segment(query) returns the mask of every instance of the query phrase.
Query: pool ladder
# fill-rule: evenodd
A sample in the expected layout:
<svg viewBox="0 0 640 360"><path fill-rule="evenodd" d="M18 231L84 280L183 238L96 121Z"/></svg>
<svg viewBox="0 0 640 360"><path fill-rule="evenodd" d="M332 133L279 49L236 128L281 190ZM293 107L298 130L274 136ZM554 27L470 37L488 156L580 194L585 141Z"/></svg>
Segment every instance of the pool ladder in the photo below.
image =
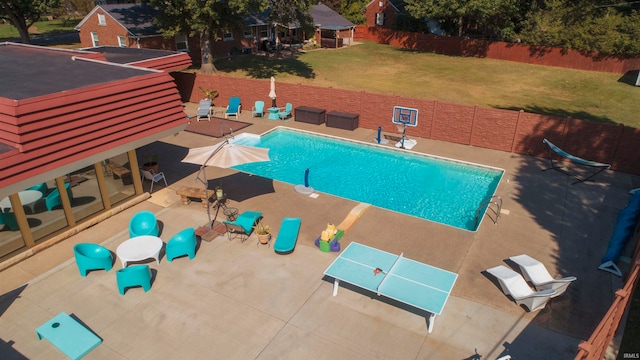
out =
<svg viewBox="0 0 640 360"><path fill-rule="evenodd" d="M497 225L498 219L500 216L502 205L502 197L494 195L486 199L480 204L476 210L474 225L474 229L478 227L482 212L486 207L488 217L493 221L494 225Z"/></svg>

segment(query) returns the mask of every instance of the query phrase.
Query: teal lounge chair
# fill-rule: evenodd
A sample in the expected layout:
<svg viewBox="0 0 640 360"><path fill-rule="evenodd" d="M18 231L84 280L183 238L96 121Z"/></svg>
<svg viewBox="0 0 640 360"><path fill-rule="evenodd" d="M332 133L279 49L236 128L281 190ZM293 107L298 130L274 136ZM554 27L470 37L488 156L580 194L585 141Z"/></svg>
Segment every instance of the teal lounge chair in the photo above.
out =
<svg viewBox="0 0 640 360"><path fill-rule="evenodd" d="M140 211L133 216L130 221L129 226L130 238L145 235L158 236L159 230L156 219L155 214L149 211Z"/></svg>
<svg viewBox="0 0 640 360"><path fill-rule="evenodd" d="M236 236L240 236L241 242L247 239L251 233L253 228L258 222L262 216L262 212L249 211L245 211L237 217L235 221L224 220L223 223L226 226L229 239L230 241Z"/></svg>
<svg viewBox="0 0 640 360"><path fill-rule="evenodd" d="M196 236L194 228L188 228L181 231L172 237L167 244L165 249L167 261L172 262L176 258L182 256L188 256L191 261L195 256L197 244Z"/></svg>
<svg viewBox="0 0 640 360"><path fill-rule="evenodd" d="M280 120L284 120L291 116L292 106L292 104L291 103L287 103L283 111L281 111L278 113Z"/></svg>
<svg viewBox="0 0 640 360"><path fill-rule="evenodd" d="M116 272L116 278L119 291L121 295L124 295L127 288L141 286L146 293L151 287L151 281L152 275L151 270L148 265L137 265L121 269Z"/></svg>
<svg viewBox="0 0 640 360"><path fill-rule="evenodd" d="M60 194L57 187L47 195L45 199L45 204L48 211L52 211L55 208L62 205ZM68 197L71 204L73 203L73 194L70 188L70 183L65 183L65 188L67 192Z"/></svg>
<svg viewBox="0 0 640 360"><path fill-rule="evenodd" d="M19 226L14 212L0 212L0 225L3 225L7 227L12 231L17 231L19 230Z"/></svg>
<svg viewBox="0 0 640 360"><path fill-rule="evenodd" d="M231 97L229 101L229 104L225 112L225 118L227 118L232 115L237 117L238 118L241 111L241 106L240 97Z"/></svg>
<svg viewBox="0 0 640 360"><path fill-rule="evenodd" d="M113 255L108 249L98 244L90 243L78 243L73 247L75 260L81 276L86 277L88 270L96 270L103 269L107 271L111 270L113 266Z"/></svg>
<svg viewBox="0 0 640 360"><path fill-rule="evenodd" d="M292 253L296 245L298 235L301 222L301 218L284 218L282 222L281 226L274 245L274 251L279 254L287 254Z"/></svg>
<svg viewBox="0 0 640 360"><path fill-rule="evenodd" d="M252 118L257 116L264 117L264 101L256 101L255 104L252 109Z"/></svg>

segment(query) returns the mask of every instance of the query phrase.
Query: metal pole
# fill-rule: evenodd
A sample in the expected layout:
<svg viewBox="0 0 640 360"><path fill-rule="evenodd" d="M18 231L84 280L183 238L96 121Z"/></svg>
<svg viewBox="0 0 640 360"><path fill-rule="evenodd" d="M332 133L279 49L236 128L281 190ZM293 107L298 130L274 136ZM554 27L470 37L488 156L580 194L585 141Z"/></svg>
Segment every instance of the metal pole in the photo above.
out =
<svg viewBox="0 0 640 360"><path fill-rule="evenodd" d="M223 147L229 143L227 138L225 139L218 148L216 148L203 164L200 169L196 177L196 181L200 181L204 184L205 190L205 200L207 203L207 212L210 230L212 230L212 223L211 219L209 202L208 189L208 181L206 175L206 165ZM202 172L204 180L199 177Z"/></svg>

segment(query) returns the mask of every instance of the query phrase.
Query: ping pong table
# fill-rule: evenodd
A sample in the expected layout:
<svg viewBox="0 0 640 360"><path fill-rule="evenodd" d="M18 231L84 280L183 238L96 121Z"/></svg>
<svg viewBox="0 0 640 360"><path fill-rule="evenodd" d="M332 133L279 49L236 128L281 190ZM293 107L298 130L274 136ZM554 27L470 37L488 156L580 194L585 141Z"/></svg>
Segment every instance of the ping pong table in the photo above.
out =
<svg viewBox="0 0 640 360"><path fill-rule="evenodd" d="M333 296L337 295L340 280L398 301L430 313L428 321L428 332L431 334L436 315L440 315L444 307L457 278L457 274L403 257L403 254L396 255L358 243L352 242L345 249L332 263L323 274L334 278Z"/></svg>

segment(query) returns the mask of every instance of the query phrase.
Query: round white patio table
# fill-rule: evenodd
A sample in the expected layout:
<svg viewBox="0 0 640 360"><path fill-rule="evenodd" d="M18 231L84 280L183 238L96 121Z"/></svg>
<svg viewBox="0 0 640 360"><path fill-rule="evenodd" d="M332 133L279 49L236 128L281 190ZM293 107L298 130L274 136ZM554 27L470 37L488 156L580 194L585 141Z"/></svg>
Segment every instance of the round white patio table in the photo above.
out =
<svg viewBox="0 0 640 360"><path fill-rule="evenodd" d="M34 203L42 198L42 193L37 190L23 190L18 193L21 202L23 206L29 206L33 214L34 211ZM0 212L7 208L11 209L12 207L9 197L6 197L0 201Z"/></svg>
<svg viewBox="0 0 640 360"><path fill-rule="evenodd" d="M163 242L159 237L147 235L134 237L125 241L118 246L116 250L116 253L122 264L122 268L126 268L128 262L144 260L150 258L154 258L159 265L159 254L163 246Z"/></svg>

